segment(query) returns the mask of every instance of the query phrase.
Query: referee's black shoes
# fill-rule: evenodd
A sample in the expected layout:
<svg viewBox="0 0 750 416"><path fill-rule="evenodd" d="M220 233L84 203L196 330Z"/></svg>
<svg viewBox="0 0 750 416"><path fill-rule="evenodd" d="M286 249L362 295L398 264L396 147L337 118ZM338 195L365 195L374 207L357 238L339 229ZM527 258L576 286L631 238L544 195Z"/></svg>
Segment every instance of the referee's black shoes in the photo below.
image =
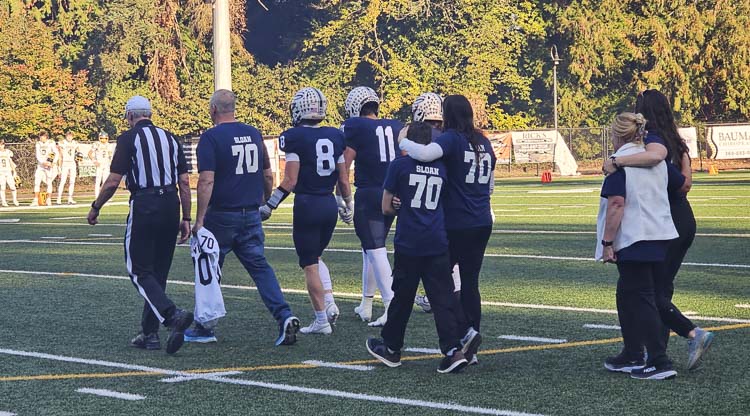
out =
<svg viewBox="0 0 750 416"><path fill-rule="evenodd" d="M184 342L184 332L192 325L194 318L193 312L177 309L170 319L167 325L171 330L170 334L167 341L166 350L167 354L173 354L180 349Z"/></svg>
<svg viewBox="0 0 750 416"><path fill-rule="evenodd" d="M129 342L132 347L148 350L158 350L161 348L158 333L154 333L148 334L140 333Z"/></svg>

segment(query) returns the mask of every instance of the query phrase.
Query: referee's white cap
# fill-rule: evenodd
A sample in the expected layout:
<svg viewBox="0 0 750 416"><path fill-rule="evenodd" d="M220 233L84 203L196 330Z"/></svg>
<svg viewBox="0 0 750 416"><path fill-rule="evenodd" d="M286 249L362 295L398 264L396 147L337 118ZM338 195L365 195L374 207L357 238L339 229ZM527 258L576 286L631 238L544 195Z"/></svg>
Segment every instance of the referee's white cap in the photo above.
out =
<svg viewBox="0 0 750 416"><path fill-rule="evenodd" d="M150 102L147 98L137 95L130 98L127 102L125 106L125 113L138 110L144 111L144 110L148 111L152 110Z"/></svg>

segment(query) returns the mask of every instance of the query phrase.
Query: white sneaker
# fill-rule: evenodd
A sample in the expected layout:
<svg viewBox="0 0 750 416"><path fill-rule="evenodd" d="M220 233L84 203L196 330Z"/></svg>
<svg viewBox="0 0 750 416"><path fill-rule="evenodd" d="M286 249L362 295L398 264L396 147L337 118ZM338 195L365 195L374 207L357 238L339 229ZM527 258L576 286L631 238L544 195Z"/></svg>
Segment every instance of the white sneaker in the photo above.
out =
<svg viewBox="0 0 750 416"><path fill-rule="evenodd" d="M337 306L334 302L332 302L327 305L326 304L326 309L325 309L328 321L330 325L335 325L336 322L340 314L339 310Z"/></svg>
<svg viewBox="0 0 750 416"><path fill-rule="evenodd" d="M307 334L319 334L330 335L333 331L330 324L327 322L323 324L316 322L318 321L313 321L308 327L304 327L299 330L300 333Z"/></svg>
<svg viewBox="0 0 750 416"><path fill-rule="evenodd" d="M14 201L13 203L15 207L16 205L16 207L20 206L20 205L18 201Z"/></svg>
<svg viewBox="0 0 750 416"><path fill-rule="evenodd" d="M70 205L75 205L76 203L77 202L72 199L68 199L67 203Z"/></svg>
<svg viewBox="0 0 750 416"><path fill-rule="evenodd" d="M38 203L38 201L35 197L30 204L29 206L33 206L32 207L40 205Z"/></svg>
<svg viewBox="0 0 750 416"><path fill-rule="evenodd" d="M2 206L4 207L8 207L9 205L8 206L7 202L2 202Z"/></svg>
<svg viewBox="0 0 750 416"><path fill-rule="evenodd" d="M367 307L361 304L360 305L354 308L354 310L355 314L359 316L359 317L363 322L367 322L371 321L372 317L372 306Z"/></svg>

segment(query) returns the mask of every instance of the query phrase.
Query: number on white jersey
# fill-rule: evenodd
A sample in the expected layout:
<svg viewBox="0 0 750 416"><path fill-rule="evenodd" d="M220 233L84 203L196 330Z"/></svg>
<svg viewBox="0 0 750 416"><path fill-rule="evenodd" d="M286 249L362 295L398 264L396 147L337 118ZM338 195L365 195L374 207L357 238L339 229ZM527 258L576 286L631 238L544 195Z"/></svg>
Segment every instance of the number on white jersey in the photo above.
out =
<svg viewBox="0 0 750 416"><path fill-rule="evenodd" d="M434 210L437 208L439 197L443 182L442 178L438 176L431 176L416 174L410 174L409 181L409 185L418 187L410 204L412 208L421 208L424 202L425 209Z"/></svg>
<svg viewBox="0 0 750 416"><path fill-rule="evenodd" d="M324 177L329 176L336 170L336 164L334 158L334 148L331 140L327 139L320 139L316 142L317 164L317 171L318 175Z"/></svg>
<svg viewBox="0 0 750 416"><path fill-rule="evenodd" d="M232 152L233 156L238 156L236 170L236 175L241 175L247 173L256 173L259 169L258 145L252 143L248 143L244 145L232 145Z"/></svg>
<svg viewBox="0 0 750 416"><path fill-rule="evenodd" d="M480 161L479 172L477 172L476 154L472 151L465 151L465 157L464 161L470 164L469 172L467 174L465 181L470 184L477 182L481 184L488 184L491 176L491 159L489 154L485 152L480 152Z"/></svg>
<svg viewBox="0 0 750 416"><path fill-rule="evenodd" d="M392 127L388 126L384 128L382 126L378 126L376 130L376 135L378 136L379 142L380 158L381 162L389 162L395 159L396 155L395 151L394 138Z"/></svg>

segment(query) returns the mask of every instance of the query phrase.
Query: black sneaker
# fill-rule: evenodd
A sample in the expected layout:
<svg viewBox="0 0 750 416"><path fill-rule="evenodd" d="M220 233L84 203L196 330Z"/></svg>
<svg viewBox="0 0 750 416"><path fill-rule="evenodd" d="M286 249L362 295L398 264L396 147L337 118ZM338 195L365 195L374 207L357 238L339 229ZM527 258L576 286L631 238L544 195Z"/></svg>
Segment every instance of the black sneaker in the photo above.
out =
<svg viewBox="0 0 750 416"><path fill-rule="evenodd" d="M166 352L169 354L173 354L180 349L184 342L184 331L192 325L194 318L193 312L177 309L170 319L168 327L172 330L167 341Z"/></svg>
<svg viewBox="0 0 750 416"><path fill-rule="evenodd" d="M401 355L400 351L390 352L389 350L382 340L377 338L369 338L366 342L366 348L371 355L389 367L394 368L401 365Z"/></svg>
<svg viewBox="0 0 750 416"><path fill-rule="evenodd" d="M623 351L616 356L606 358L604 364L605 369L612 372L617 372L630 373L637 369L642 369L646 364L643 356L636 358L626 355L625 351Z"/></svg>
<svg viewBox="0 0 750 416"><path fill-rule="evenodd" d="M468 361L461 350L455 350L452 355L449 356L447 355L443 358L437 370L440 374L452 373L456 373L458 372L468 365Z"/></svg>
<svg viewBox="0 0 750 416"><path fill-rule="evenodd" d="M461 350L467 360L471 362L475 357L476 353L477 353L482 341L482 335L471 326L461 340L462 349Z"/></svg>
<svg viewBox="0 0 750 416"><path fill-rule="evenodd" d="M630 373L632 378L646 380L663 380L675 378L678 373L673 368L671 364L662 364L660 365L643 367L639 369L635 369Z"/></svg>
<svg viewBox="0 0 750 416"><path fill-rule="evenodd" d="M158 350L161 348L158 333L147 334L140 333L129 342L132 347L148 350Z"/></svg>
<svg viewBox="0 0 750 416"><path fill-rule="evenodd" d="M292 345L296 343L296 335L300 328L300 322L298 318L294 316L290 316L280 325L279 336L275 343L276 346L285 345Z"/></svg>

